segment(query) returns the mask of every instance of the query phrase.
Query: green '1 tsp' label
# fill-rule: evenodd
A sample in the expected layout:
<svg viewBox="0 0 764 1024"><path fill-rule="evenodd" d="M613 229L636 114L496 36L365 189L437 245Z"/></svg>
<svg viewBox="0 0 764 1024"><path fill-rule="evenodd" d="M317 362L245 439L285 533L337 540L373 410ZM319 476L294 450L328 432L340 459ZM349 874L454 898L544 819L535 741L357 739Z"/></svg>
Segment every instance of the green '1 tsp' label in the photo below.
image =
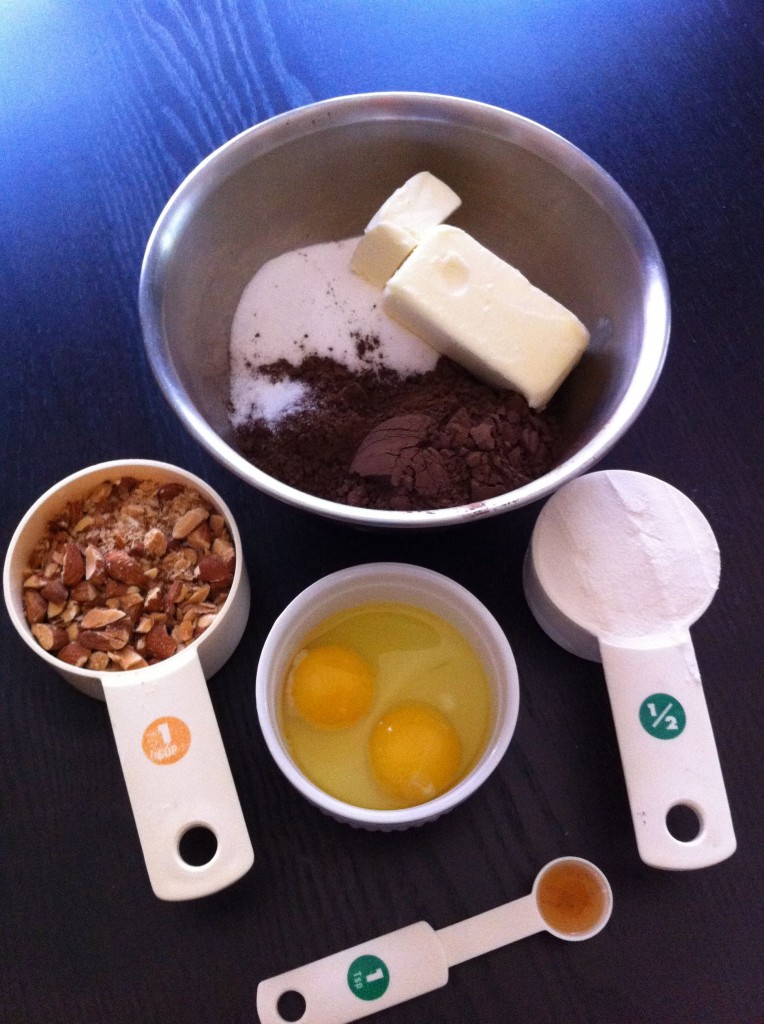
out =
<svg viewBox="0 0 764 1024"><path fill-rule="evenodd" d="M357 958L350 965L347 976L348 984L351 990L358 998L368 1001L380 998L387 990L390 979L389 971L385 963L377 956L370 954L366 954Z"/></svg>
<svg viewBox="0 0 764 1024"><path fill-rule="evenodd" d="M659 739L667 740L678 737L684 729L686 724L686 714L680 702L670 695L663 693L655 693L645 699L640 706L639 715L640 721L645 731Z"/></svg>

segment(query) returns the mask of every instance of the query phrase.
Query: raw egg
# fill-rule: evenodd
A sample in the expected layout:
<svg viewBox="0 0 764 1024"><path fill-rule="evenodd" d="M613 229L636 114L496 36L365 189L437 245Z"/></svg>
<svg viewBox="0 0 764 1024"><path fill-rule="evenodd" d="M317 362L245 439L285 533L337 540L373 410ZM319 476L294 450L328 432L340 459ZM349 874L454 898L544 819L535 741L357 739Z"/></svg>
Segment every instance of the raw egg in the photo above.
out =
<svg viewBox="0 0 764 1024"><path fill-rule="evenodd" d="M329 729L344 728L355 723L370 710L374 692L374 672L370 665L354 650L338 645L328 645L300 652L294 660L287 691L297 714L313 725Z"/></svg>
<svg viewBox="0 0 764 1024"><path fill-rule="evenodd" d="M410 703L397 706L384 714L372 731L369 744L372 772L382 788L410 806L432 799L450 787L457 777L461 758L461 743L454 727L442 713L435 708L421 703Z"/></svg>
<svg viewBox="0 0 764 1024"><path fill-rule="evenodd" d="M295 763L307 778L329 795L360 808L391 810L425 802L459 782L478 761L486 745L492 721L491 685L479 655L461 632L443 618L427 610L401 602L369 602L330 616L303 638L282 686L280 705L281 732Z"/></svg>

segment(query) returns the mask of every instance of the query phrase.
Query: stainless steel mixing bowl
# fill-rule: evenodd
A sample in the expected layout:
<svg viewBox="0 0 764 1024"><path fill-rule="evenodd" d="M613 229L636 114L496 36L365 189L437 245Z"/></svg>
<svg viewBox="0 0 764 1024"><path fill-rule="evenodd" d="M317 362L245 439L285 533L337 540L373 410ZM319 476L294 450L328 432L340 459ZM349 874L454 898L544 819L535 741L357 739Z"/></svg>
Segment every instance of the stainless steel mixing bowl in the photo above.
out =
<svg viewBox="0 0 764 1024"><path fill-rule="evenodd" d="M557 134L512 112L468 100L420 93L375 93L331 99L279 115L242 133L208 156L185 180L165 207L148 242L140 282L140 314L147 352L160 387L190 433L231 471L271 496L314 513L359 526L401 528L451 525L505 512L546 497L565 482L589 470L633 424L655 386L665 358L670 326L669 294L664 266L652 235L632 201L601 167ZM227 410L229 379L228 348L232 317L246 283L266 260L301 245L359 235L380 204L410 175L427 169L449 184L464 200L451 222L461 226L576 313L593 336L585 356L556 395L552 407L561 421L564 443L558 465L538 480L485 502L426 512L374 511L324 500L292 488L258 469L234 450Z"/></svg>

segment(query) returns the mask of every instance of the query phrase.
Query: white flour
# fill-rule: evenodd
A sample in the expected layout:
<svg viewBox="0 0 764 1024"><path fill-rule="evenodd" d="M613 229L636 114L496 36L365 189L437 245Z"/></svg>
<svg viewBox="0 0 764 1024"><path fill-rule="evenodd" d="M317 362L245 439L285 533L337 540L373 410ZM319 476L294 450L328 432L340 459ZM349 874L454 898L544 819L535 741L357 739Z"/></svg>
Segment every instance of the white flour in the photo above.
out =
<svg viewBox="0 0 764 1024"><path fill-rule="evenodd" d="M551 601L577 624L598 636L648 637L694 621L715 593L719 577L719 551L707 520L685 495L656 478L633 472L616 470L589 474L567 484L551 498L540 514L533 536L533 557L536 573Z"/></svg>

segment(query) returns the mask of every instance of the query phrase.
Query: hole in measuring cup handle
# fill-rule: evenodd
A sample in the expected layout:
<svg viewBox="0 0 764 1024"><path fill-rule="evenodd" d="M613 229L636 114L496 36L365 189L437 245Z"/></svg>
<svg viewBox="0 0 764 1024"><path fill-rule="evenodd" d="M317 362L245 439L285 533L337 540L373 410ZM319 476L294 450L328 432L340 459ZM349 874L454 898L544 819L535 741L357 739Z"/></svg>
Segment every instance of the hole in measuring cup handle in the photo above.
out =
<svg viewBox="0 0 764 1024"><path fill-rule="evenodd" d="M183 863L191 867L204 867L211 863L218 851L218 840L214 830L204 824L196 824L188 827L181 836L178 843L178 853Z"/></svg>
<svg viewBox="0 0 764 1024"><path fill-rule="evenodd" d="M677 803L668 810L666 817L666 826L669 833L676 841L683 843L689 843L699 838L704 830L704 823L702 814L699 808L690 803Z"/></svg>

